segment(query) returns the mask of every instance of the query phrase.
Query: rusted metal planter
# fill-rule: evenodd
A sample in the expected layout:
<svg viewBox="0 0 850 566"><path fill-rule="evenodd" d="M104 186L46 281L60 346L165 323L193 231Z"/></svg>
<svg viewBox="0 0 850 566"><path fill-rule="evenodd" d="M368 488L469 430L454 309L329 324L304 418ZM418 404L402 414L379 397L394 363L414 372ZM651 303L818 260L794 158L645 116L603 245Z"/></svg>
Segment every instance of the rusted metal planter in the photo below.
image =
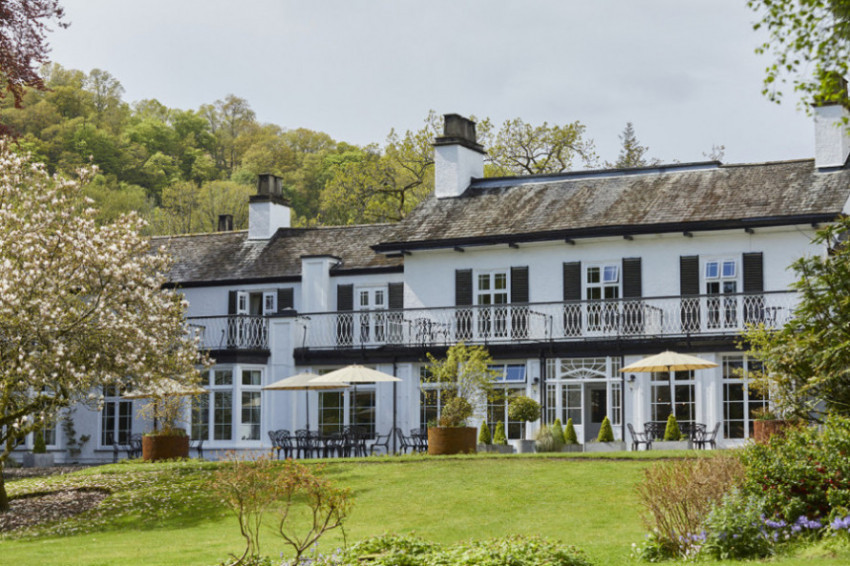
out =
<svg viewBox="0 0 850 566"><path fill-rule="evenodd" d="M764 444L768 442L771 436L775 435L782 436L785 434L785 430L791 426L791 422L786 420L780 420L757 420L753 421L753 437L756 443Z"/></svg>
<svg viewBox="0 0 850 566"><path fill-rule="evenodd" d="M477 429L473 427L428 427L428 455L444 455L464 453L476 453L477 441Z"/></svg>
<svg viewBox="0 0 850 566"><path fill-rule="evenodd" d="M188 458L189 454L189 437L186 435L146 435L142 437L142 458L146 461L155 461L179 458Z"/></svg>

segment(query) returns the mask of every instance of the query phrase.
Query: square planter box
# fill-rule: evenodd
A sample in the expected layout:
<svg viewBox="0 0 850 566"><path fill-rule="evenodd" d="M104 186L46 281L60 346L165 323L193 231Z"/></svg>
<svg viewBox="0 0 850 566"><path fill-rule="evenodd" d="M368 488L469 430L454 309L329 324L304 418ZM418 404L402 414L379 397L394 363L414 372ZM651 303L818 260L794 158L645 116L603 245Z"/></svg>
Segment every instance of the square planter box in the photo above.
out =
<svg viewBox="0 0 850 566"><path fill-rule="evenodd" d="M582 452L584 447L580 444L567 444L569 445L564 445L562 448L562 452Z"/></svg>
<svg viewBox="0 0 850 566"><path fill-rule="evenodd" d="M513 441L517 449L517 453L533 453L536 451L535 446L535 440L522 440L517 440Z"/></svg>
<svg viewBox="0 0 850 566"><path fill-rule="evenodd" d="M652 445L652 450L687 450L692 448L690 441L654 441Z"/></svg>
<svg viewBox="0 0 850 566"><path fill-rule="evenodd" d="M27 453L23 455L23 466L27 468L35 468L52 467L54 464L54 455L50 453L37 454Z"/></svg>
<svg viewBox="0 0 850 566"><path fill-rule="evenodd" d="M488 453L509 454L513 453L513 447L510 445L490 445L478 444L477 448L478 452L483 453Z"/></svg>
<svg viewBox="0 0 850 566"><path fill-rule="evenodd" d="M584 452L609 452L626 451L626 442L588 442L584 444Z"/></svg>

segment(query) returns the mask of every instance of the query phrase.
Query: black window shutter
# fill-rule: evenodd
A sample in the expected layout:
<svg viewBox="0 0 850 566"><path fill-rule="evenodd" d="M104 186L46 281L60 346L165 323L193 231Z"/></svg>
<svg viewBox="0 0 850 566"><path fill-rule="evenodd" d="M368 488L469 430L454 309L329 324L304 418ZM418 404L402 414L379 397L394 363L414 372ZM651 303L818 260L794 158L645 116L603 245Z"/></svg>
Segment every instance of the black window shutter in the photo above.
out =
<svg viewBox="0 0 850 566"><path fill-rule="evenodd" d="M763 262L763 254L761 252L743 253L743 291L746 293L759 293L764 291Z"/></svg>
<svg viewBox="0 0 850 566"><path fill-rule="evenodd" d="M520 266L518 267L511 267L511 295L510 302L514 304L523 304L529 302L529 270L528 266ZM529 310L527 306L512 307L511 312L511 335L515 338L526 338L528 335L528 324Z"/></svg>
<svg viewBox="0 0 850 566"><path fill-rule="evenodd" d="M642 275L641 258L624 258L622 261L623 283L623 298L637 298L642 297Z"/></svg>
<svg viewBox="0 0 850 566"><path fill-rule="evenodd" d="M229 291L228 296L228 315L232 315L236 314L237 308L237 291Z"/></svg>
<svg viewBox="0 0 850 566"><path fill-rule="evenodd" d="M469 306L473 304L472 270L455 270L455 298L456 306ZM456 322L455 338L458 340L469 340L472 336L472 309L458 309L455 314Z"/></svg>
<svg viewBox="0 0 850 566"><path fill-rule="evenodd" d="M277 300L278 312L282 312L286 309L294 309L294 292L293 288L282 288L277 290Z"/></svg>
<svg viewBox="0 0 850 566"><path fill-rule="evenodd" d="M567 262L563 264L563 297L564 301L580 301L582 296L581 291L582 277L581 262ZM582 322L581 305L577 304L568 304L564 305L563 324L563 332L565 336L581 336Z"/></svg>
<svg viewBox="0 0 850 566"><path fill-rule="evenodd" d="M388 283L388 305L389 309L403 309L403 283Z"/></svg>
<svg viewBox="0 0 850 566"><path fill-rule="evenodd" d="M764 322L765 314L765 305L764 296L758 295L764 291L763 256L762 252L754 252L750 253L744 253L742 257L743 287L743 292L752 295L744 297L744 314L746 323L755 323Z"/></svg>
<svg viewBox="0 0 850 566"><path fill-rule="evenodd" d="M642 297L642 267L641 258L622 258L622 295L624 299L638 299ZM622 302L622 332L626 334L642 334L644 330L644 309L643 302L638 300L627 300Z"/></svg>
<svg viewBox="0 0 850 566"><path fill-rule="evenodd" d="M337 286L337 311L349 311L353 310L353 284L341 284Z"/></svg>
<svg viewBox="0 0 850 566"><path fill-rule="evenodd" d="M683 298L681 300L681 318L682 330L687 333L700 330L700 307L698 295L700 294L699 279L699 256L680 256L680 292Z"/></svg>
<svg viewBox="0 0 850 566"><path fill-rule="evenodd" d="M526 265L519 267L511 267L511 303L529 303L529 269Z"/></svg>
<svg viewBox="0 0 850 566"><path fill-rule="evenodd" d="M344 347L351 346L353 342L353 321L352 314L342 314L337 316L337 327L336 329L338 346ZM337 311L353 311L353 284L349 284L343 285L341 284L337 286Z"/></svg>
<svg viewBox="0 0 850 566"><path fill-rule="evenodd" d="M681 295L685 296L690 295L700 295L699 278L699 256L680 256L680 287Z"/></svg>
<svg viewBox="0 0 850 566"><path fill-rule="evenodd" d="M473 304L472 270L470 268L465 270L456 270L455 275L455 296L456 306L467 306Z"/></svg>
<svg viewBox="0 0 850 566"><path fill-rule="evenodd" d="M581 300L581 262L569 262L563 264L563 299L566 301L577 301Z"/></svg>

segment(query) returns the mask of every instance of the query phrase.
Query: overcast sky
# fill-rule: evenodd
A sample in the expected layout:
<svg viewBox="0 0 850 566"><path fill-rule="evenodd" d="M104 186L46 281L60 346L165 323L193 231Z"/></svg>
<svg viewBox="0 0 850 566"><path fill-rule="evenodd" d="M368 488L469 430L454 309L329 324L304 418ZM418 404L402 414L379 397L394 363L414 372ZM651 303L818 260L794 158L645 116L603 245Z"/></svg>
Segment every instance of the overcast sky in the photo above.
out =
<svg viewBox="0 0 850 566"><path fill-rule="evenodd" d="M602 160L616 160L620 135L627 121L633 122L639 141L650 148L650 156L666 161L703 161L713 145L726 145L725 163L805 158L813 155L812 121L789 100L780 107L761 96L763 72L770 60L753 52L761 37L751 29L755 16L742 0L416 0L275 1L271 0L63 0L71 27L51 33L52 59L69 68L107 70L123 84L127 101L155 98L169 107L193 109L231 94L247 99L260 121L324 131L338 140L359 144L384 141L390 129L420 129L429 110L489 117L498 123L517 116L532 124L582 121Z"/></svg>

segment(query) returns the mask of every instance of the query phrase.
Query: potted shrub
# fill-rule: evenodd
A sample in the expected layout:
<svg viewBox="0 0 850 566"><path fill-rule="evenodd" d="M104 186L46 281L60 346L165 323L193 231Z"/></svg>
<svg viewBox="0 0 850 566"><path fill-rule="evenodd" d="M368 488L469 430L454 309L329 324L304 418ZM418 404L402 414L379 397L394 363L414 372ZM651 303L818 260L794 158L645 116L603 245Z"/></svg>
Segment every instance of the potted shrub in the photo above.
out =
<svg viewBox="0 0 850 566"><path fill-rule="evenodd" d="M541 408L538 402L524 395L517 395L511 397L508 402L508 416L513 421L521 421L527 423L535 421L540 418L540 412ZM535 440L520 439L519 442L519 453L530 453L534 451Z"/></svg>
<svg viewBox="0 0 850 566"><path fill-rule="evenodd" d="M566 452L578 452L582 450L582 446L578 442L577 435L574 426L572 418L568 418L566 426L564 430L564 445L562 450Z"/></svg>
<svg viewBox="0 0 850 566"><path fill-rule="evenodd" d="M489 447L492 446L492 439L490 430L486 421L487 420L483 421L479 430L478 441L478 445L477 450L480 452L488 452Z"/></svg>
<svg viewBox="0 0 850 566"><path fill-rule="evenodd" d="M147 391L124 395L125 398L138 399L147 399L147 403L143 404L139 410L140 416L153 420L154 430L142 436L142 459L148 461L153 461L189 457L189 438L185 429L179 426L184 418L186 397L203 393L203 390L195 386L182 384L172 380L164 380Z"/></svg>
<svg viewBox="0 0 850 566"><path fill-rule="evenodd" d="M50 467L54 465L54 458L53 454L47 453L45 440L43 431L39 429L33 432L33 447L31 453L24 454L23 461L24 467L30 468L34 467L38 468L45 467Z"/></svg>
<svg viewBox="0 0 850 566"><path fill-rule="evenodd" d="M497 422L493 436L493 444L488 447L488 451L493 453L508 454L513 453L513 447L509 445L506 436L504 422Z"/></svg>
<svg viewBox="0 0 850 566"><path fill-rule="evenodd" d="M625 442L621 441L615 441L612 426L607 416L603 418L597 438L595 442L589 442L584 445L584 452L602 452L625 451L626 447Z"/></svg>
<svg viewBox="0 0 850 566"><path fill-rule="evenodd" d="M672 413L668 417L663 438L663 440L653 442L653 450L684 450L689 448L689 443L687 439L683 437L676 418Z"/></svg>
<svg viewBox="0 0 850 566"><path fill-rule="evenodd" d="M770 408L766 407L761 409L757 409L753 411L753 438L755 442L763 444L768 442L771 436L776 435L782 436L790 425L790 421L781 418L773 411Z"/></svg>
<svg viewBox="0 0 850 566"><path fill-rule="evenodd" d="M438 422L439 426L428 428L428 455L464 453L474 453L476 449L476 428L467 426L467 420L476 414L476 406L480 407L484 404L476 402L485 399L491 388L497 372L490 369L492 359L486 349L480 346L467 347L462 341L449 348L444 359L438 360L429 353L429 373L432 380L457 389L457 396L449 401L443 408Z"/></svg>

